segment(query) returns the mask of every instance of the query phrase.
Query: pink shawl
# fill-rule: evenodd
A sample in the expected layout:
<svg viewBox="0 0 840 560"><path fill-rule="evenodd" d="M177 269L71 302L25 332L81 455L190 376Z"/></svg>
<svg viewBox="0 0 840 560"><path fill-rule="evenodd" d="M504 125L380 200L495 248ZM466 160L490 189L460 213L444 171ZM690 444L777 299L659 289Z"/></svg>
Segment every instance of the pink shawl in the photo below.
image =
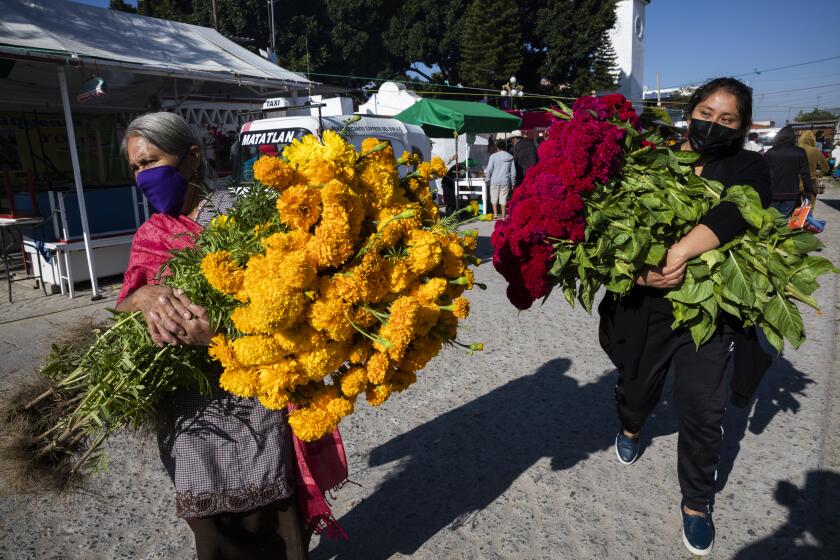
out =
<svg viewBox="0 0 840 560"><path fill-rule="evenodd" d="M328 538L348 538L347 534L334 518L324 493L338 487L347 480L348 472L347 460L340 434L338 430L318 441L309 443L300 440L293 434L293 446L295 451L296 467L295 488L299 509L307 527L317 533L324 531ZM157 284L161 266L171 258L171 250L183 249L191 246L203 227L183 214L177 217L156 213L138 229L132 242L131 252L121 291L118 297L118 303L142 285Z"/></svg>

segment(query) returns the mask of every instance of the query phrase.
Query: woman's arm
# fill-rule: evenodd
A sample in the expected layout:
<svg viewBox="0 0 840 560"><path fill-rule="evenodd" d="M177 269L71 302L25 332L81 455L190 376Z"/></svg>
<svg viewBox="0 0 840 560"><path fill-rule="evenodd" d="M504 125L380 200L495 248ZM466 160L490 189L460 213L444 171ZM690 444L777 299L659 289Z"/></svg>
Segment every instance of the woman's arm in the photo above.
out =
<svg viewBox="0 0 840 560"><path fill-rule="evenodd" d="M659 267L644 269L637 278L636 283L642 286L664 289L675 288L683 282L687 262L705 252L720 246L720 242L716 234L708 227L702 224L698 224L687 234L670 248L666 256L665 263Z"/></svg>
<svg viewBox="0 0 840 560"><path fill-rule="evenodd" d="M173 290L170 286L148 284L137 289L117 304L116 310L129 312L134 311L142 311L153 341L160 346L165 344L178 345L208 345L212 336L206 309L193 303L181 290Z"/></svg>

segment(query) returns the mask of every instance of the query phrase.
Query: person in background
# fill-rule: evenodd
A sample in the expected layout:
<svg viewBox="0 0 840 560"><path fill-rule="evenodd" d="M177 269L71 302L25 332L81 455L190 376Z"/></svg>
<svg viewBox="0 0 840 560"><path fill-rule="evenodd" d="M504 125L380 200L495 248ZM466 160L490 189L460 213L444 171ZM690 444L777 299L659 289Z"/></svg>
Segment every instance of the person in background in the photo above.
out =
<svg viewBox="0 0 840 560"><path fill-rule="evenodd" d="M816 196L817 190L811 179L808 157L805 150L795 145L795 132L791 126L785 126L776 135L773 147L765 153L765 157L769 164L771 173L772 206L778 210L785 216L789 216L800 202L803 192L809 197ZM800 191L800 180L804 191Z"/></svg>
<svg viewBox="0 0 840 560"><path fill-rule="evenodd" d="M516 171L516 180L515 185L518 186L524 179L527 170L538 162L538 156L536 147L531 139L522 135L521 131L516 130L512 134L512 153L514 160Z"/></svg>
<svg viewBox="0 0 840 560"><path fill-rule="evenodd" d="M816 190L820 193L821 183L821 178L829 173L829 165L822 152L817 146L816 138L813 132L805 130L801 135L798 142L798 146L805 150L808 161L811 180ZM813 194L810 199L812 207L816 201L816 194Z"/></svg>
<svg viewBox="0 0 840 560"><path fill-rule="evenodd" d="M833 161L834 177L840 177L840 160L840 141L834 147L831 153L831 158Z"/></svg>
<svg viewBox="0 0 840 560"><path fill-rule="evenodd" d="M758 141L758 133L752 132L748 134L748 139L744 146L744 149L755 152L759 152L759 153L763 151L763 147Z"/></svg>
<svg viewBox="0 0 840 560"><path fill-rule="evenodd" d="M451 216L456 210L456 197L455 190L456 170L454 165L452 165L441 179L441 188L443 196L446 216Z"/></svg>
<svg viewBox="0 0 840 560"><path fill-rule="evenodd" d="M516 168L513 156L505 150L505 141L499 138L496 142L496 150L490 157L485 173L486 180L489 184L490 196L495 218L501 216L502 220L506 219L506 202L511 190L516 183ZM499 205L502 209L499 215Z"/></svg>

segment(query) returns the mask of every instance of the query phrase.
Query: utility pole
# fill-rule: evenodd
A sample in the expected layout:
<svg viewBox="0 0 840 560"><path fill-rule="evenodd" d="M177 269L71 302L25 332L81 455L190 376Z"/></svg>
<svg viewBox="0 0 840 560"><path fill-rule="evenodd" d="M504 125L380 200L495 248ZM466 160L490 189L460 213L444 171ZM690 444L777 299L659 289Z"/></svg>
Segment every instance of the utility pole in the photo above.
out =
<svg viewBox="0 0 840 560"><path fill-rule="evenodd" d="M269 27L270 37L269 59L276 64L276 42L275 38L274 15L274 0L267 0L268 8Z"/></svg>
<svg viewBox="0 0 840 560"><path fill-rule="evenodd" d="M214 29L218 31L217 13L216 6L216 0L211 0L212 10L213 21Z"/></svg>
<svg viewBox="0 0 840 560"><path fill-rule="evenodd" d="M661 107L661 93L660 74L658 71L656 74L657 102L657 107Z"/></svg>
<svg viewBox="0 0 840 560"><path fill-rule="evenodd" d="M818 95L817 98L816 105L815 109L818 110L819 108L820 101L821 99L821 95Z"/></svg>

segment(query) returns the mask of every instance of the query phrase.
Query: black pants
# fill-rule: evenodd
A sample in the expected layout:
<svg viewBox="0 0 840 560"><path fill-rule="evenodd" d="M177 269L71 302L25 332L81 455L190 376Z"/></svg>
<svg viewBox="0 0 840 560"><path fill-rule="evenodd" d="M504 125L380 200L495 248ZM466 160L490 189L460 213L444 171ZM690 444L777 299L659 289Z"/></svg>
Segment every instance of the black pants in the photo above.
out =
<svg viewBox="0 0 840 560"><path fill-rule="evenodd" d="M631 433L638 433L659 400L668 370L674 371L673 396L679 419L678 452L678 475L682 494L688 507L703 512L713 497L716 473L722 438L722 422L727 394L725 371L730 358L734 337L732 329L722 324L708 342L697 350L687 330L674 331L669 327L674 318L668 304L660 309L656 305L652 310L638 376L632 379L620 375L615 390L619 418L624 428Z"/></svg>
<svg viewBox="0 0 840 560"><path fill-rule="evenodd" d="M191 518L185 519L194 533L198 560L308 560L309 535L304 530L297 508L294 496L287 499L276 502L252 511L240 513L223 513L203 518Z"/></svg>

